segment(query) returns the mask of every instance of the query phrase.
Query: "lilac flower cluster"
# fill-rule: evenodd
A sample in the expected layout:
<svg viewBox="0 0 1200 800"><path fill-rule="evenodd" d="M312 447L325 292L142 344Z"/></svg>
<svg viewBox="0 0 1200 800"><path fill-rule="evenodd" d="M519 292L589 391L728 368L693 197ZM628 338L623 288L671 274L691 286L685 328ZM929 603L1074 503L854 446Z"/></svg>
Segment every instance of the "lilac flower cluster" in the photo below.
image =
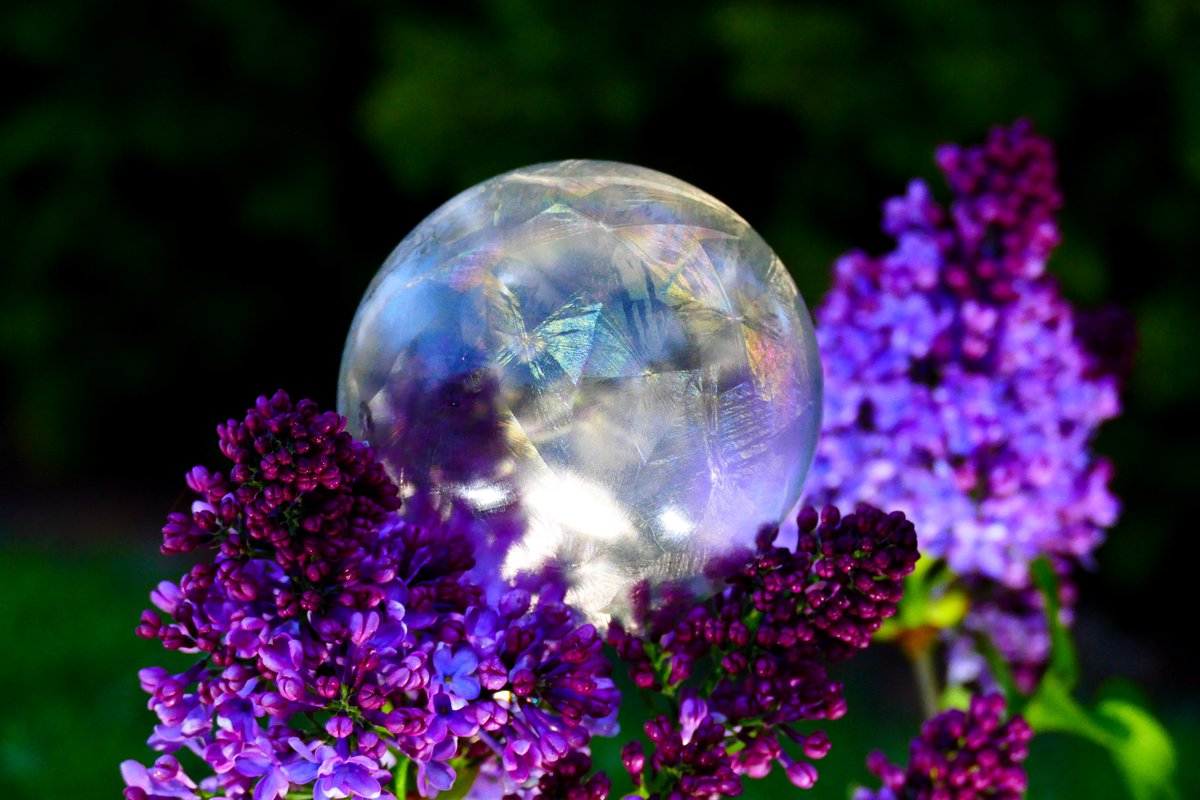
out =
<svg viewBox="0 0 1200 800"><path fill-rule="evenodd" d="M450 521L418 505L403 518L394 514L400 500L369 448L344 432L345 419L279 393L218 428L222 452L235 464L228 477L196 467L186 481L198 497L189 514L172 514L164 530L164 554L212 547L214 559L196 564L178 583L163 582L150 596L157 610L144 612L137 633L200 659L178 675L153 667L139 673L159 721L148 743L165 754L149 769L131 760L122 765L128 799L217 797L273 800L308 785L315 800L352 797L393 799L392 785L407 786L410 772L422 797L450 788L459 772L490 767L512 794L531 795L541 781L568 781L593 732L612 733L619 698L595 628L575 625L572 613L550 588L535 601L528 591L513 590L492 605L464 575L473 565L471 548ZM215 773L197 783L184 774L173 754L186 747Z"/></svg>
<svg viewBox="0 0 1200 800"><path fill-rule="evenodd" d="M822 732L805 735L792 726L801 721L839 718L846 712L841 684L828 675L829 664L844 660L867 645L884 620L895 613L904 577L912 571L918 556L914 526L899 512L887 514L865 504L844 518L831 506L818 515L810 506L799 513L797 542L790 548L776 545L777 529L765 529L758 538L758 551L748 563L734 567L725 577L725 589L708 601L688 608L682 601L665 603L657 613L642 613L643 632L636 635L614 623L607 638L629 668L634 683L673 701L670 713L647 722L644 729L652 749L648 754L639 742L630 743L623 752L626 769L649 798L735 796L741 791L743 777L764 777L778 763L795 785L808 788L818 776L810 761L823 758L830 744Z"/></svg>
<svg viewBox="0 0 1200 800"><path fill-rule="evenodd" d="M976 579L973 583L972 608L963 621L960 630L948 632L947 681L960 686L976 681L989 690L997 688L986 660L978 648L977 638L987 638L1007 663L1010 674L1018 689L1026 693L1034 691L1046 666L1046 659L1052 645L1045 598L1039 589L1032 586L1020 591ZM1077 592L1070 575L1060 575L1058 589L1059 619L1065 625L1072 623Z"/></svg>
<svg viewBox="0 0 1200 800"><path fill-rule="evenodd" d="M872 753L868 760L868 769L882 780L883 788L874 791L860 787L853 800L1020 800L1026 790L1027 778L1021 764L1027 756L1032 730L1020 716L1004 722L1005 702L1000 695L974 696L967 711L955 709L940 714L925 723L919 736L911 742L908 767L902 767L889 763L881 752Z"/></svg>
<svg viewBox="0 0 1200 800"><path fill-rule="evenodd" d="M836 503L869 502L905 511L922 531L922 553L943 558L957 574L993 581L1018 593L1030 589L1029 565L1038 557L1048 556L1062 572L1088 559L1117 515L1119 506L1109 490L1112 467L1089 447L1099 425L1119 412L1118 383L1128 367L1131 344L1127 318L1113 312L1081 316L1063 297L1044 267L1060 236L1054 217L1060 205L1052 147L1021 120L1010 127L993 129L983 145L967 148L947 144L937 151L937 162L953 194L947 210L936 204L926 183L915 179L905 195L885 203L883 229L897 241L894 249L878 257L852 251L837 262L832 289L817 310L818 336L825 366L826 405L822 436L808 489L810 500ZM1038 608L1024 622L1036 628Z"/></svg>
<svg viewBox="0 0 1200 800"><path fill-rule="evenodd" d="M1043 268L1058 240L1055 168L1050 146L1021 121L974 148L943 147L937 157L954 197L943 210L920 180L885 206L884 228L898 244L882 257L851 253L839 261L833 289L817 313L826 371L827 418L808 492L826 508L800 510L794 528L761 530L754 551L710 566L715 595L699 603L689 589L634 595L635 629L613 622L605 636L578 621L550 576L498 585L475 519L416 495L404 503L370 448L347 434L344 418L278 392L217 429L228 473L195 467L185 479L196 497L189 511L171 514L163 531L164 554L210 552L178 581L159 584L136 632L198 659L179 674L154 666L138 673L158 722L149 741L158 760L122 763L126 800L269 800L312 794L313 800L403 800L447 791L476 800L608 800L613 782L591 764L591 737L616 735L619 696L603 646L610 646L655 710L620 756L638 797L657 800L738 796L746 778L763 778L779 766L796 787L811 788L831 741L807 723L841 718L847 706L832 667L865 648L896 607L919 557L914 522L922 528L921 551L946 562L973 590L973 609L952 641L951 679L968 683L985 671L968 635L989 635L1029 686L1050 648L1043 599L1031 582L1030 562L1047 556L1063 576L1089 557L1118 512L1108 488L1112 468L1088 449L1098 425L1119 411L1117 396L1132 350L1127 316L1112 309L1082 315L1065 302ZM874 753L868 763L884 787L859 790L855 800L1015 798L1023 794L1029 728L1020 717L1004 722L1004 700L989 695L927 721L903 768ZM466 382L431 397L398 398L438 424L393 438L395 462L419 464L448 447L441 474L447 480L502 445L485 399L495 386ZM192 779L179 762L184 750L200 758L209 774ZM1060 605L1069 610L1073 587L1060 583ZM844 518L834 505L860 504Z"/></svg>

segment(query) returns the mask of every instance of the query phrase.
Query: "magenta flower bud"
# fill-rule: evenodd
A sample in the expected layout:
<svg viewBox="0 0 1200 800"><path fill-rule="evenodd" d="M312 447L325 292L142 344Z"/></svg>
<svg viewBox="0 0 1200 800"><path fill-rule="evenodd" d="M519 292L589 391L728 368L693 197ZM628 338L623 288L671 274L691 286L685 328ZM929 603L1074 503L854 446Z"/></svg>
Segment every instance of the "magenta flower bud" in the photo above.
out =
<svg viewBox="0 0 1200 800"><path fill-rule="evenodd" d="M647 689L654 688L657 684L657 678L652 667L648 664L636 664L631 669L631 675L632 679L637 686L642 689Z"/></svg>
<svg viewBox="0 0 1200 800"><path fill-rule="evenodd" d="M165 705L170 706L174 705L181 700L185 692L186 688L185 684L173 677L169 677L159 682L153 693L155 697Z"/></svg>
<svg viewBox="0 0 1200 800"><path fill-rule="evenodd" d="M371 611L364 615L360 612L356 612L351 616L350 625L350 639L356 644L362 644L372 637L380 625L380 618L378 613Z"/></svg>
<svg viewBox="0 0 1200 800"><path fill-rule="evenodd" d="M818 773L815 767L810 763L803 761L795 761L786 767L786 773L789 780L797 787L803 789L808 789L815 785L818 777Z"/></svg>
<svg viewBox="0 0 1200 800"><path fill-rule="evenodd" d="M427 730L428 726L425 716L421 711L411 708L400 708L389 712L385 719L384 726L390 732L396 735L419 736Z"/></svg>
<svg viewBox="0 0 1200 800"><path fill-rule="evenodd" d="M374 684L368 684L358 691L356 698L359 706L364 709L373 711L382 708L385 704L387 700L386 695L380 687Z"/></svg>
<svg viewBox="0 0 1200 800"><path fill-rule="evenodd" d="M359 734L358 741L358 746L359 752L378 761L382 759L387 753L387 743L376 733L372 731L364 731Z"/></svg>
<svg viewBox="0 0 1200 800"><path fill-rule="evenodd" d="M668 741L672 731L672 727L669 720L664 716L660 716L655 719L646 722L643 727L647 737L657 745L662 745Z"/></svg>
<svg viewBox="0 0 1200 800"><path fill-rule="evenodd" d="M354 730L354 723L347 717L338 715L330 718L327 722L325 726L327 733L337 739L344 739L350 736Z"/></svg>
<svg viewBox="0 0 1200 800"><path fill-rule="evenodd" d="M292 705L280 693L274 692L266 692L261 695L259 699L259 704L269 715L277 717L283 716L292 711Z"/></svg>
<svg viewBox="0 0 1200 800"><path fill-rule="evenodd" d="M536 681L536 676L531 670L523 668L518 670L513 674L512 679L513 690L515 694L521 697L525 697L529 695L533 692Z"/></svg>
<svg viewBox="0 0 1200 800"><path fill-rule="evenodd" d="M191 637L179 625L167 625L160 629L159 635L164 647L173 650L182 649L187 647L194 642Z"/></svg>
<svg viewBox="0 0 1200 800"><path fill-rule="evenodd" d="M279 689L279 693L288 700L294 702L299 702L305 697L305 685L303 680L298 673L291 670L279 673L276 677L276 684Z"/></svg>
<svg viewBox="0 0 1200 800"><path fill-rule="evenodd" d="M475 718L478 725L488 731L496 731L509 723L509 717L507 710L496 702L484 701L475 705Z"/></svg>
<svg viewBox="0 0 1200 800"><path fill-rule="evenodd" d="M150 775L157 781L166 782L170 781L180 774L181 770L179 762L172 755L163 755L158 758L149 770Z"/></svg>
<svg viewBox="0 0 1200 800"><path fill-rule="evenodd" d="M621 752L622 761L635 786L640 786L642 774L645 766L645 757L641 742L633 741L625 745Z"/></svg>
<svg viewBox="0 0 1200 800"><path fill-rule="evenodd" d="M162 620L157 614L150 610L146 610L142 612L140 624L135 628L135 632L140 638L151 639L158 638L162 625Z"/></svg>
<svg viewBox="0 0 1200 800"><path fill-rule="evenodd" d="M830 750L831 744L826 734L822 731L817 731L805 738L803 742L802 747L805 756L811 759L818 760L824 758Z"/></svg>
<svg viewBox="0 0 1200 800"><path fill-rule="evenodd" d="M499 610L502 616L509 618L516 618L525 614L529 610L531 599L531 594L527 591L519 589L507 592L501 599L499 606Z"/></svg>
<svg viewBox="0 0 1200 800"><path fill-rule="evenodd" d="M299 603L301 608L305 611L311 612L319 610L322 604L321 596L318 592L311 590L307 590L301 594Z"/></svg>
<svg viewBox="0 0 1200 800"><path fill-rule="evenodd" d="M498 657L492 656L480 662L478 669L478 676L481 686L487 691L497 691L502 689L508 682L507 670Z"/></svg>
<svg viewBox="0 0 1200 800"><path fill-rule="evenodd" d="M317 694L326 699L332 699L338 696L342 685L339 679L334 676L321 676L316 679L316 690Z"/></svg>
<svg viewBox="0 0 1200 800"><path fill-rule="evenodd" d="M300 598L294 594L286 591L280 591L275 598L277 611L282 618L289 618L294 616L301 611Z"/></svg>

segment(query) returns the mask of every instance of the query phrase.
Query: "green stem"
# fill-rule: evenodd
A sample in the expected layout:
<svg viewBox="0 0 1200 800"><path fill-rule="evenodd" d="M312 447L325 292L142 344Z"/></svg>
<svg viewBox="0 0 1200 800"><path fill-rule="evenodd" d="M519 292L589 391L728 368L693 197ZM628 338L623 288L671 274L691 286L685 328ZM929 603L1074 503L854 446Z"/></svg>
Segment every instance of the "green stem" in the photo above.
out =
<svg viewBox="0 0 1200 800"><path fill-rule="evenodd" d="M408 792L407 788L408 782L408 775L410 763L409 759L400 756L396 769L395 780L394 782L395 788L394 794L397 800L406 800Z"/></svg>
<svg viewBox="0 0 1200 800"><path fill-rule="evenodd" d="M923 714L926 719L933 718L939 711L939 700L940 696L933 655L933 647L926 646L915 650L906 649L913 667Z"/></svg>

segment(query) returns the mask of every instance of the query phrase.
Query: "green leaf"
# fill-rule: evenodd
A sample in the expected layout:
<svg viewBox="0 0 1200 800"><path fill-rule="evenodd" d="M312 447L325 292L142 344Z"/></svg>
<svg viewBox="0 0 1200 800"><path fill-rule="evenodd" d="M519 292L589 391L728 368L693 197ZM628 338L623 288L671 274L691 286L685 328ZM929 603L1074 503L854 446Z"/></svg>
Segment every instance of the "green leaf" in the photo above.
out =
<svg viewBox="0 0 1200 800"><path fill-rule="evenodd" d="M1058 731L1086 738L1105 748L1125 781L1133 800L1172 800L1179 797L1174 781L1176 762L1175 747L1165 727L1135 700L1125 696L1110 696L1101 700L1094 709L1088 709L1073 698L1057 672L1051 671L1046 676L1023 712L1026 719L1038 733Z"/></svg>
<svg viewBox="0 0 1200 800"><path fill-rule="evenodd" d="M1175 748L1166 728L1145 709L1130 701L1117 698L1101 700L1097 706L1095 714L1098 721L1110 731L1113 743L1109 750L1119 770L1125 778L1135 800L1168 800L1180 796L1174 785L1176 762Z"/></svg>
<svg viewBox="0 0 1200 800"><path fill-rule="evenodd" d="M898 621L897 618L893 617L885 620L874 636L876 641L883 642L895 641L905 629Z"/></svg>
<svg viewBox="0 0 1200 800"><path fill-rule="evenodd" d="M933 563L930 559L921 558L917 562L913 571L905 578L902 597L897 609L897 615L890 621L901 630L917 628L924 624L929 593L927 577Z"/></svg>
<svg viewBox="0 0 1200 800"><path fill-rule="evenodd" d="M947 709L955 708L965 710L969 707L971 699L975 695L972 691L962 684L951 684L945 688L940 699L940 708Z"/></svg>
<svg viewBox="0 0 1200 800"><path fill-rule="evenodd" d="M1087 710L1072 696L1068 687L1056 672L1051 671L1046 674L1033 697L1029 701L1022 713L1029 724L1038 732L1063 732L1083 737L1105 747L1111 747L1111 737L1105 727L1094 720Z"/></svg>
<svg viewBox="0 0 1200 800"><path fill-rule="evenodd" d="M1009 708L1014 708L1023 697L1016 685L1010 666L989 637L979 635L976 639L976 646L988 665L989 670L1004 695Z"/></svg>
<svg viewBox="0 0 1200 800"><path fill-rule="evenodd" d="M969 595L955 584L956 577L942 560L923 558L918 561L914 570L905 580L903 594L896 616L888 620L880 633L882 638L895 639L905 631L929 627L941 629L958 625L969 608Z"/></svg>
<svg viewBox="0 0 1200 800"><path fill-rule="evenodd" d="M926 619L929 624L940 629L955 627L962 621L970 607L969 596L959 588L952 588L929 603L926 610Z"/></svg>
<svg viewBox="0 0 1200 800"><path fill-rule="evenodd" d="M1074 687L1078 680L1078 660L1074 644L1068 631L1061 620L1058 577L1048 559L1043 557L1036 560L1031 566L1033 579L1043 598L1046 605L1046 615L1051 637L1051 649L1049 671L1058 675L1065 684L1068 690Z"/></svg>

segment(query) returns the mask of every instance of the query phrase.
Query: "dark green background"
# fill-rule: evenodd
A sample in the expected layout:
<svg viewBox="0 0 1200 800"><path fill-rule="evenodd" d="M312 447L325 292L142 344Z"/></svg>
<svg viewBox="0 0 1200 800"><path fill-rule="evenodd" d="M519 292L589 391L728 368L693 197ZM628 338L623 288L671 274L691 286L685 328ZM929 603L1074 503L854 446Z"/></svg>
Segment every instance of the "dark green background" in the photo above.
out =
<svg viewBox="0 0 1200 800"><path fill-rule="evenodd" d="M1116 300L1137 313L1140 350L1124 417L1107 428L1096 446L1115 460L1125 512L1084 583L1079 634L1089 687L1118 674L1135 680L1172 724L1187 768L1185 794L1197 792L1199 683L1184 652L1194 634L1192 499L1197 481L1200 315L1200 9L1195 2L1025 2L993 4L922 0L871 5L708 2L471 3L449 11L436 4L264 2L53 2L0 5L0 561L0 778L11 796L113 797L120 757L142 757L151 721L136 687L135 668L160 658L131 629L153 581L184 569L154 555L161 517L181 500L182 473L195 462L215 463L213 425L277 386L332 404L341 345L360 294L386 254L420 219L458 191L497 172L539 161L579 156L630 161L674 174L722 198L751 222L789 265L810 304L820 299L833 257L854 246L882 250L878 206L916 174L934 179L932 148L941 141L978 141L990 125L1025 115L1056 142L1062 166L1064 244L1050 264L1069 295L1084 305ZM813 797L841 797L875 736L894 749L916 723L911 690L895 655L883 650L852 672L852 714L829 729L836 746ZM1047 736L1034 750L1032 797L1120 797L1111 770L1091 747Z"/></svg>

